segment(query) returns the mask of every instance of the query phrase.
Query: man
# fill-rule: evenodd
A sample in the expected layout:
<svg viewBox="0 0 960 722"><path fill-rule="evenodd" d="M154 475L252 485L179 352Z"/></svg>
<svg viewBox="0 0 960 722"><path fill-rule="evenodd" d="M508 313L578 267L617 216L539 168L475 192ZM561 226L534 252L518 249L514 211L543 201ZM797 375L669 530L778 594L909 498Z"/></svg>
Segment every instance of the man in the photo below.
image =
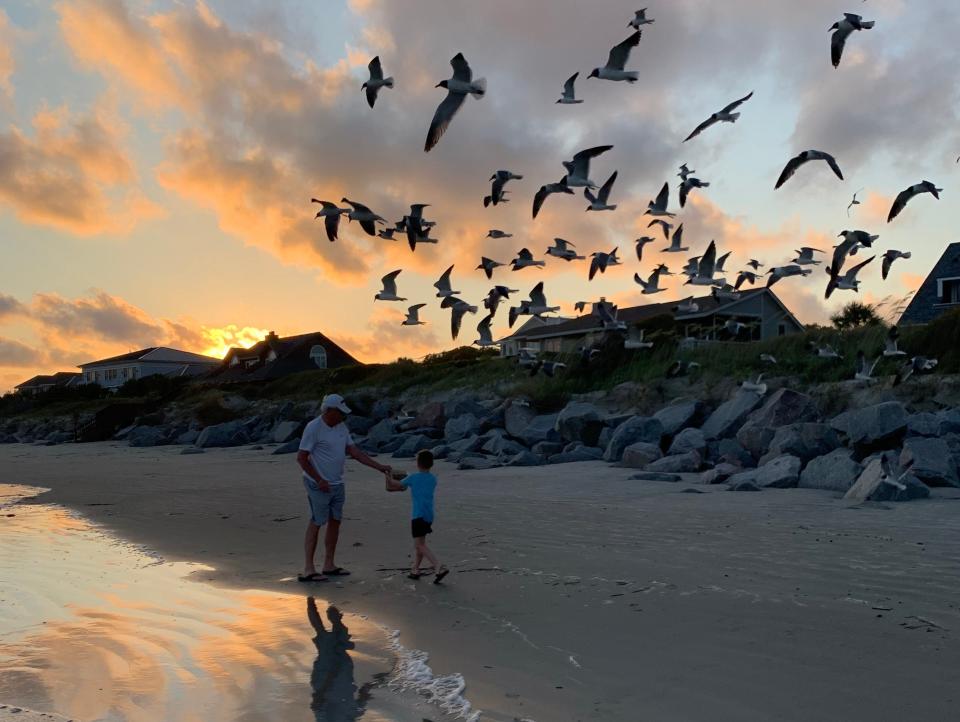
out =
<svg viewBox="0 0 960 722"><path fill-rule="evenodd" d="M329 576L346 576L350 572L335 565L335 557L345 498L343 477L346 454L367 466L383 473L391 473L392 469L373 460L355 445L343 420L351 411L340 394L329 394L322 399L320 415L306 425L300 444L297 460L302 470L312 516L306 530L304 547L305 559L303 574L298 576L298 582L325 582ZM325 537L325 555L322 573L316 570L314 560L320 527L327 526Z"/></svg>

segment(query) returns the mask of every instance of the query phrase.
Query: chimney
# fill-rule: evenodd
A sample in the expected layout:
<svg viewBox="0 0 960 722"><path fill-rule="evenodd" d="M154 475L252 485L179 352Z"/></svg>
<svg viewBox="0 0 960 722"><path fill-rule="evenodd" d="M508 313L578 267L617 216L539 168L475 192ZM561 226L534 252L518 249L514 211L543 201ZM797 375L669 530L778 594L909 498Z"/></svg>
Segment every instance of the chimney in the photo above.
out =
<svg viewBox="0 0 960 722"><path fill-rule="evenodd" d="M278 337L274 331L270 331L265 338L265 341L269 342L273 342L278 340Z"/></svg>

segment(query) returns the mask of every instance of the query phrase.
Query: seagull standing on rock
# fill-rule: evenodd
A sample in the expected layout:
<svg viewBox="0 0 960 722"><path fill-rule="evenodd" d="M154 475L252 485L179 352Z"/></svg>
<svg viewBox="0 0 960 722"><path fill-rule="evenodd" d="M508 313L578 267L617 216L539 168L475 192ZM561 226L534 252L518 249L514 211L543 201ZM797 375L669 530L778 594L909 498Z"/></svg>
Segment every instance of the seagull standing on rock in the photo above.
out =
<svg viewBox="0 0 960 722"><path fill-rule="evenodd" d="M375 56L368 65L370 77L360 88L366 92L366 98L370 108L374 107L380 88L385 87L390 88L394 88L394 81L393 77L384 78L379 56Z"/></svg>
<svg viewBox="0 0 960 722"><path fill-rule="evenodd" d="M754 96L752 91L748 95L727 105L722 110L712 114L709 118L699 125L683 142L686 142L699 135L705 130L715 124L721 122L735 123L740 118L740 113L733 112L734 110Z"/></svg>
<svg viewBox="0 0 960 722"><path fill-rule="evenodd" d="M944 189L936 187L934 183L925 180L917 184L911 186L898 194L890 210L887 221L889 223L898 216L912 198L923 193L929 193L939 200L939 194Z"/></svg>
<svg viewBox="0 0 960 722"><path fill-rule="evenodd" d="M579 72L575 72L565 83L563 89L562 97L555 102L558 104L578 104L583 103L583 100L577 99L575 97L575 90L574 85L579 74Z"/></svg>
<svg viewBox="0 0 960 722"><path fill-rule="evenodd" d="M453 75L450 79L442 81L435 86L445 88L448 92L446 97L438 106L430 126L423 151L428 152L435 146L446 131L454 116L463 104L467 94L479 99L485 95L486 89L486 79L480 78L474 81L472 70L461 52L450 60L453 71Z"/></svg>
<svg viewBox="0 0 960 722"><path fill-rule="evenodd" d="M641 37L641 31L637 30L628 38L611 49L605 66L593 69L588 77L614 81L626 81L630 83L637 82L639 75L637 71L625 71L625 65L629 58L631 50L639 44Z"/></svg>
<svg viewBox="0 0 960 722"><path fill-rule="evenodd" d="M787 163L782 172L775 186L775 190L778 189L791 178L800 167L806 163L816 160L821 160L826 162L834 173L841 180L845 179L834 157L828 153L816 150L808 150L802 152Z"/></svg>

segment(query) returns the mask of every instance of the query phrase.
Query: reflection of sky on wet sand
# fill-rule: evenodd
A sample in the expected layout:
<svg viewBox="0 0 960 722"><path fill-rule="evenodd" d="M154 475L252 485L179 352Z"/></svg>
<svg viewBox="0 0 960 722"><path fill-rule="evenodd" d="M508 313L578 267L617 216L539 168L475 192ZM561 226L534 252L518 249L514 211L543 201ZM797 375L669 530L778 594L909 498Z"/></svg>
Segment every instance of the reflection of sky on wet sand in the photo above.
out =
<svg viewBox="0 0 960 722"><path fill-rule="evenodd" d="M233 592L186 579L196 565L164 563L109 538L63 509L45 506L4 506L0 499L0 700L85 720L214 722L220 720L420 720L423 716L378 683L390 669L392 661L382 629L356 616L344 616L321 600L259 591Z"/></svg>

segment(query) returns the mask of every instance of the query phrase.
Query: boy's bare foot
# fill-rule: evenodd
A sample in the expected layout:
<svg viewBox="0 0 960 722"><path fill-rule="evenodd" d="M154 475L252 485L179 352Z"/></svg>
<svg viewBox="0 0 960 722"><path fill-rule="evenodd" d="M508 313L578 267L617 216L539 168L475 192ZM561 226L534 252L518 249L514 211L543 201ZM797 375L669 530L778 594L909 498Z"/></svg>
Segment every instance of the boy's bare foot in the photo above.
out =
<svg viewBox="0 0 960 722"><path fill-rule="evenodd" d="M445 566L441 565L437 572L435 577L432 584L438 584L449 574L449 570Z"/></svg>
<svg viewBox="0 0 960 722"><path fill-rule="evenodd" d="M411 572L407 575L409 579L418 580L423 576L420 572Z"/></svg>

